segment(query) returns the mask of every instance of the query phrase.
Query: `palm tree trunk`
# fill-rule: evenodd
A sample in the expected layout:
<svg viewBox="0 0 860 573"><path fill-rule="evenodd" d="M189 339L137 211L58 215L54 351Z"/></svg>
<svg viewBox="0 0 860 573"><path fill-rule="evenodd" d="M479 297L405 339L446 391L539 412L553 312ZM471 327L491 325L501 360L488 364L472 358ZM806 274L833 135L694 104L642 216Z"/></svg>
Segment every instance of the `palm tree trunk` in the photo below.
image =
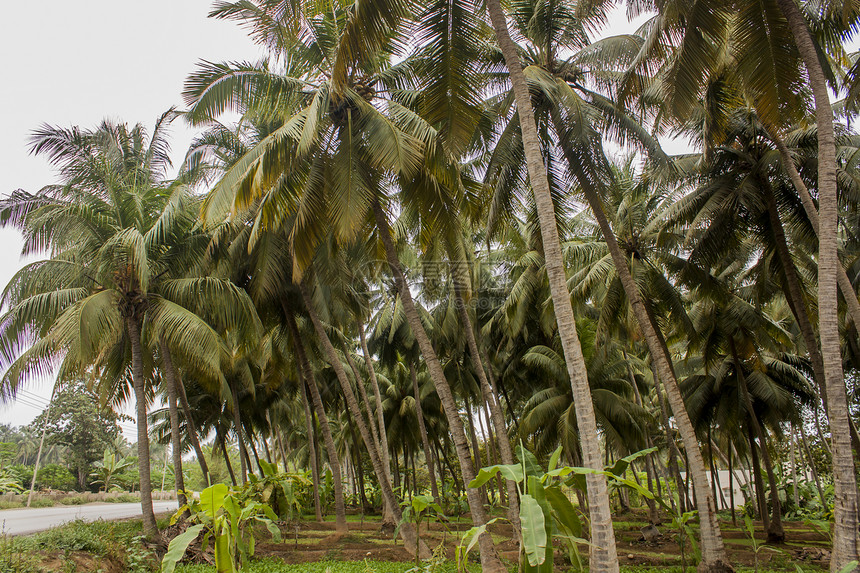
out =
<svg viewBox="0 0 860 573"><path fill-rule="evenodd" d="M669 450L668 461L668 469L676 483L676 488L678 495L678 503L682 513L687 511L687 505L688 489L684 484L683 480L680 473L679 460L681 456L672 434L669 422L667 408L660 387L661 384L659 376L652 364L652 370L654 377L654 386L660 408L661 420L667 445Z"/></svg>
<svg viewBox="0 0 860 573"><path fill-rule="evenodd" d="M769 513L767 509L767 504L758 453L758 449L755 444L754 431L749 424L747 432L748 441L750 449L750 464L755 486L756 499L761 520L766 533L770 528L770 524Z"/></svg>
<svg viewBox="0 0 860 573"><path fill-rule="evenodd" d="M594 469L601 469L599 437L585 363L577 333L556 224L555 212L537 133L529 91L515 44L511 38L500 0L489 0L487 5L496 37L506 62L514 92L529 176L539 217L544 255L556 320L570 379L585 466ZM591 530L590 567L593 572L618 571L619 567L614 531L612 527L608 490L605 476L590 475L585 478L588 490Z"/></svg>
<svg viewBox="0 0 860 573"><path fill-rule="evenodd" d="M35 484L40 465L47 428L50 418L51 412L53 408L53 402L58 386L56 382L52 388L52 393L45 416L34 467L27 499L26 508L30 507L35 488Z"/></svg>
<svg viewBox="0 0 860 573"><path fill-rule="evenodd" d="M412 360L407 359L411 376L416 407L416 415L418 420L419 430L425 455L425 460L428 471L432 495L436 503L439 504L440 500L433 462L433 455L424 419L419 386L415 366Z"/></svg>
<svg viewBox="0 0 860 573"><path fill-rule="evenodd" d="M393 274L409 325L418 344L443 407L457 454L464 483L468 484L476 475L470 454L465 432L452 391L415 306L391 237L391 233L387 219L376 195L373 200L373 208L380 238L383 244L388 264ZM479 543L482 567L486 573L493 573L507 571L499 558L489 532L486 532L479 537ZM472 488L467 488L467 496L474 526L486 525L487 519L478 491Z"/></svg>
<svg viewBox="0 0 860 573"><path fill-rule="evenodd" d="M245 443L243 433L242 423L239 400L238 389L235 383L229 383L232 395L232 408L234 429L237 440L237 445L239 449L241 483L245 484L247 480L247 475L250 464L249 457Z"/></svg>
<svg viewBox="0 0 860 573"><path fill-rule="evenodd" d="M751 423L759 441L762 459L767 473L771 497L772 518L767 529L768 543L783 543L785 539L785 532L782 524L781 509L777 484L769 451L767 449L766 436L754 410L742 364L738 355L734 339L730 339L730 344L735 365L744 399L746 409L750 417Z"/></svg>
<svg viewBox="0 0 860 573"><path fill-rule="evenodd" d="M625 360L628 377L633 391L636 402L640 407L645 408L644 401L639 390L632 367L630 366L629 359L626 349L621 348ZM652 525L658 525L661 521L655 500L646 498L646 503L649 509L649 520ZM645 468L649 492L650 490L653 494L652 482L653 464L652 455L648 455L645 461ZM651 448L652 444L650 437L646 431L645 440L645 444L646 448Z"/></svg>
<svg viewBox="0 0 860 573"><path fill-rule="evenodd" d="M310 408L309 401L307 383L304 378L303 370L300 366L298 369L301 386L300 390L305 413L308 449L309 451L309 464L311 467L315 515L318 522L323 520L320 497L320 485L319 466L317 462L317 453L313 436L313 416Z"/></svg>
<svg viewBox="0 0 860 573"><path fill-rule="evenodd" d="M802 423L799 427L801 435L801 442L803 446L803 450L806 455L808 464L813 477L822 507L828 507L828 503L825 496L818 473L815 466L805 435Z"/></svg>
<svg viewBox="0 0 860 573"><path fill-rule="evenodd" d="M264 475L263 469L260 463L260 458L255 443L255 439L252 435L248 440L257 466L261 473L260 476Z"/></svg>
<svg viewBox="0 0 860 573"><path fill-rule="evenodd" d="M341 468L335 444L321 397L297 326L292 312L287 312L287 324L293 338L297 358L303 372L303 377L310 392L323 438L326 446L330 466L332 471L335 499L336 523L336 532L345 534L348 530L346 519Z"/></svg>
<svg viewBox="0 0 860 573"><path fill-rule="evenodd" d="M177 405L176 372L172 361L172 357L166 342L162 337L160 343L164 375L168 397L168 407L171 431L171 445L173 458L175 481L174 487L180 507L185 505L187 501L184 493L185 489L184 478L182 470L182 450L179 425L179 414Z"/></svg>
<svg viewBox="0 0 860 573"><path fill-rule="evenodd" d="M457 269L452 269L455 283L455 301L462 323L471 359L478 377L484 399L489 406L492 422L495 432L502 464L509 465L514 464L514 458L508 435L503 412L496 392L491 385L484 366L481 353L478 346L473 325L464 300L461 283ZM506 480L506 486L508 501L508 518L513 527L515 537L519 542L520 529L518 492L516 483L511 480Z"/></svg>
<svg viewBox="0 0 860 573"><path fill-rule="evenodd" d="M801 56L806 66L814 97L818 138L819 244L818 277L819 327L832 438L834 487L835 491L834 514L835 527L831 571L838 571L852 561L860 559L860 542L858 514L860 510L854 461L851 449L849 413L842 369L841 347L838 324L838 270L841 266L838 257L838 217L836 148L832 110L826 79L812 35L795 0L777 0L778 5L788 22Z"/></svg>
<svg viewBox="0 0 860 573"><path fill-rule="evenodd" d="M377 427L379 434L379 453L387 478L391 483L391 465L387 433L382 406L382 399L377 377L372 358L367 345L364 326L360 321L358 325L360 343L365 363L368 370L376 404ZM389 506L387 500L383 497L383 505L382 528L394 530L396 526L392 510Z"/></svg>
<svg viewBox="0 0 860 573"><path fill-rule="evenodd" d="M818 209L813 200L795 165L794 161L789 150L780 137L776 135L775 130L770 130L769 135L779 151L782 163L799 195L806 214L814 231L818 235L820 226ZM838 269L838 275L837 279L838 287L848 307L848 313L852 322L860 328L860 301L844 267L840 264Z"/></svg>
<svg viewBox="0 0 860 573"><path fill-rule="evenodd" d="M732 522L734 526L737 526L736 510L734 495L734 483L732 446L730 442L728 450L729 494L730 498L729 501L732 518Z"/></svg>
<svg viewBox="0 0 860 573"><path fill-rule="evenodd" d="M150 455L147 412L147 402L143 364L140 326L135 316L127 316L126 321L127 329L130 342L132 358L132 379L136 401L137 429L137 441L141 502L144 534L152 540L160 536L158 530L153 508L150 466Z"/></svg>
<svg viewBox="0 0 860 573"><path fill-rule="evenodd" d="M593 184L600 178L580 177L581 187L603 235L618 275L658 372L662 381L689 459L688 471L692 480L694 489L702 505L697 505L701 522L700 533L702 556L702 568L711 571L730 570L720 529L716 516L716 499L708 484L707 471L695 431L686 409L671 359L654 322L645 306L625 256L620 247L603 208L602 201ZM562 141L561 147L574 173L580 173L583 168L572 154L570 145L564 145L568 134L560 122L556 120L555 128Z"/></svg>
<svg viewBox="0 0 860 573"><path fill-rule="evenodd" d="M225 437L220 428L216 430L216 438L220 444L225 462L225 465L231 478L232 485L237 487L238 483L230 460Z"/></svg>
<svg viewBox="0 0 860 573"><path fill-rule="evenodd" d="M184 386L181 380L177 380L177 385L178 397L183 411L189 436L198 459L205 482L211 486L211 478L208 465L199 440L199 436L196 424L193 419L190 406Z"/></svg>
<svg viewBox="0 0 860 573"><path fill-rule="evenodd" d="M809 316L807 306L804 300L802 288L779 215L778 208L772 187L764 178L760 177L759 182L765 194L769 219L778 258L780 262L785 280L787 300L801 331L813 368L814 379L822 394L826 411L826 391L824 383L824 368L819 343Z"/></svg>
<svg viewBox="0 0 860 573"><path fill-rule="evenodd" d="M368 396L361 376L348 348L344 346L343 353L351 370L362 401L365 407L365 412L367 416L366 421L377 451L381 451L381 443L379 439L378 429L376 423L376 419L372 411Z"/></svg>
<svg viewBox="0 0 860 573"><path fill-rule="evenodd" d="M299 284L306 309L331 366L334 370L342 389L349 412L357 426L367 449L378 478L383 497L387 498L396 520L400 522L402 517L402 513L397 502L371 435L362 417L357 400L339 357L314 309L313 302L305 284ZM400 530L400 534L408 551L416 553L422 558L428 558L430 554L429 548L418 538L414 528L410 523L404 523Z"/></svg>

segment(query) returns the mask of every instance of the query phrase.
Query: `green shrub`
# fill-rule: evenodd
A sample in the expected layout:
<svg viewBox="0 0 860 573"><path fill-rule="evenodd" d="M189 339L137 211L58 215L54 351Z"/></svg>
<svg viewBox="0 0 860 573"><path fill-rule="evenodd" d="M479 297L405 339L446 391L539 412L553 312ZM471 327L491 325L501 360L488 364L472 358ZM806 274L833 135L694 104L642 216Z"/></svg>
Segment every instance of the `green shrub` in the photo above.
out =
<svg viewBox="0 0 860 573"><path fill-rule="evenodd" d="M140 502L139 497L129 493L123 493L118 496L104 499L104 501L108 503L136 503Z"/></svg>
<svg viewBox="0 0 860 573"><path fill-rule="evenodd" d="M37 558L22 548L22 544L18 538L14 538L3 532L0 536L0 572L5 573L41 573L42 569L38 565Z"/></svg>
<svg viewBox="0 0 860 573"><path fill-rule="evenodd" d="M47 550L52 551L81 551L103 556L113 553L130 546L134 537L140 534L142 526L140 521L116 522L107 522L103 521L89 522L78 520L56 528L38 533L23 540L29 545L31 551Z"/></svg>
<svg viewBox="0 0 860 573"><path fill-rule="evenodd" d="M70 496L60 500L60 503L64 505L82 505L88 502L84 497L80 496Z"/></svg>
<svg viewBox="0 0 860 573"><path fill-rule="evenodd" d="M14 509L23 507L23 503L16 501L10 501L0 500L0 510L10 509Z"/></svg>
<svg viewBox="0 0 860 573"><path fill-rule="evenodd" d="M37 476L37 483L40 487L66 491L75 487L76 482L75 478L67 468L58 464L49 464L39 469Z"/></svg>
<svg viewBox="0 0 860 573"><path fill-rule="evenodd" d="M43 508L52 507L55 505L55 501L51 499L47 498L38 497L34 497L31 501L30 507L35 508ZM26 503L23 504L26 505Z"/></svg>

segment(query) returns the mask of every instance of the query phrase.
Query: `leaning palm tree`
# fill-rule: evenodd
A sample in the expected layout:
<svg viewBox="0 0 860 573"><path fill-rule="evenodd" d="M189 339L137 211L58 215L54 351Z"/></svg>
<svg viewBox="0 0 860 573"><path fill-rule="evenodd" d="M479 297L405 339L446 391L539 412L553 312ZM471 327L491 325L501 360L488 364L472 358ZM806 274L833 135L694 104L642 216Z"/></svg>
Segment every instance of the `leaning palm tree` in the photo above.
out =
<svg viewBox="0 0 860 573"><path fill-rule="evenodd" d="M602 467L596 420L587 378L587 370L576 330L576 324L568 290L552 194L547 175L528 85L516 44L512 39L500 0L490 0L487 5L494 30L507 67L514 95L527 168L537 210L547 271L555 314L573 395L582 442L581 446L584 465L594 469ZM592 538L590 567L595 571L618 571L619 567L614 532L612 527L607 484L604 476L590 475L585 479L588 487Z"/></svg>

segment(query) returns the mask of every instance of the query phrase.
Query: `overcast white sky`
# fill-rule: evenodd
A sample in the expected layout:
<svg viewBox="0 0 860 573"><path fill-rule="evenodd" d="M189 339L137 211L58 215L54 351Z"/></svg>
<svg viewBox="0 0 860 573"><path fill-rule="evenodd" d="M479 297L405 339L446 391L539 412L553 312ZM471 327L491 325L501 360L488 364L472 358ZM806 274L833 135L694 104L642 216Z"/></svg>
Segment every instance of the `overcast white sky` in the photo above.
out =
<svg viewBox="0 0 860 573"><path fill-rule="evenodd" d="M43 123L64 127L75 125L92 128L105 118L152 126L156 118L172 105L182 107L181 92L184 79L199 60L257 60L261 54L236 24L207 18L211 0L150 0L142 3L125 0L43 0L39 2L5 2L0 23L0 47L5 81L0 89L0 193L3 197L15 189L35 190L54 181L54 174L46 162L27 153L28 134ZM14 404L0 404L0 423L28 424L44 407L50 397L52 380L28 386ZM12 230L0 229L0 286L4 286L22 265L20 236ZM172 131L173 160L178 165L194 133L176 121ZM607 29L607 35L625 33L636 29L619 9ZM125 436L133 439L133 425L124 423Z"/></svg>

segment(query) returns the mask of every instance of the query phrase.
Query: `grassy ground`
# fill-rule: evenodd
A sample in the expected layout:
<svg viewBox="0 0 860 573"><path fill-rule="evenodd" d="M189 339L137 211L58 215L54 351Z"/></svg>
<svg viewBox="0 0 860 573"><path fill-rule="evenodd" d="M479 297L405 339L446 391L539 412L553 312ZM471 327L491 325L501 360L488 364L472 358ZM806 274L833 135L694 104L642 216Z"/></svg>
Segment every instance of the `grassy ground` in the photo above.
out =
<svg viewBox="0 0 860 573"><path fill-rule="evenodd" d="M414 570L414 564L400 542L380 531L378 517L352 515L349 520L350 533L338 536L331 521L315 522L310 519L283 526L283 542L274 543L262 532L257 545L257 556L249 569L250 573L291 573L295 572L344 573L398 573ZM75 523L27 537L0 537L0 573L74 573L83 571L151 573L157 570L154 554L138 539L142 528L139 521ZM776 547L765 546L756 552L755 546L764 542L764 534L757 530L755 545L741 526L724 520L722 529L730 560L740 572L753 571L757 561L759 571L796 572L798 567L810 573L820 573L827 569L826 557L829 541L826 536L801 523L786 523L787 543ZM663 537L652 543L643 542L639 529L647 524L639 515L629 513L615 522L618 551L624 573L681 573L681 558L677 537L666 524L660 527ZM464 518L444 524L422 525L421 538L435 551L436 559L431 563L423 564L420 571L455 573L454 549L462 533L471 526ZM491 527L494 540L503 558L516 570L517 548L511 540L511 527L499 522ZM177 573L214 573L214 566L202 564L182 564L177 569ZM564 549L559 546L556 551L555 571L572 570ZM479 571L478 565L470 565L470 572Z"/></svg>

